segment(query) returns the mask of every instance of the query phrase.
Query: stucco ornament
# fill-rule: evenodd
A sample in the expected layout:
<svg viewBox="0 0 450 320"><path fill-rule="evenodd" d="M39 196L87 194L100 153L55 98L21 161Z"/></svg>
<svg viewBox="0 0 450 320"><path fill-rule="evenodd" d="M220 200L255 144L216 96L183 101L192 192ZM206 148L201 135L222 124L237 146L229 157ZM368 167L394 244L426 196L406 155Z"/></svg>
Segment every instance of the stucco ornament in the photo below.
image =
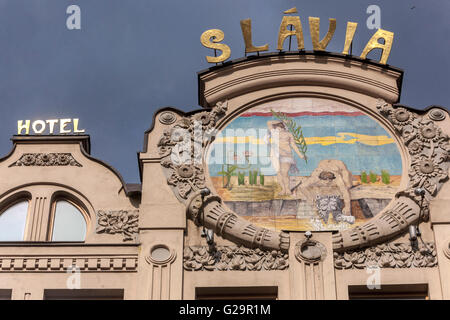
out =
<svg viewBox="0 0 450 320"><path fill-rule="evenodd" d="M187 117L182 117L169 128L165 129L157 145L160 157L160 162L167 178L167 182L172 188L177 198L187 206L187 216L197 224L213 230L222 237L250 248L287 251L289 247L289 236L285 233L281 233L253 225L234 213L226 210L219 196L211 195L207 188L208 196L203 193L206 187L204 169L205 164L204 157L206 148L213 139L217 131L216 126L220 118L224 116L228 107L228 101L223 101L216 104L211 110L199 112Z"/></svg>
<svg viewBox="0 0 450 320"><path fill-rule="evenodd" d="M445 244L445 246L443 250L444 253L447 258L450 259L450 239L448 239Z"/></svg>
<svg viewBox="0 0 450 320"><path fill-rule="evenodd" d="M446 117L445 113L442 109L436 108L434 108L429 111L428 116L429 116L431 120L437 121L441 121L445 119Z"/></svg>
<svg viewBox="0 0 450 320"><path fill-rule="evenodd" d="M334 258L335 268L340 269L363 269L376 266L382 268L418 268L433 267L437 266L436 250L433 243L427 243L426 246L422 245L418 250L414 250L409 243L391 243L387 244L383 244L364 249L340 253L334 252Z"/></svg>
<svg viewBox="0 0 450 320"><path fill-rule="evenodd" d="M295 256L298 261L302 262L311 263L315 263L324 260L327 252L325 246L321 242L307 238L303 241L299 241L295 246Z"/></svg>
<svg viewBox="0 0 450 320"><path fill-rule="evenodd" d="M395 198L386 210L364 224L355 228L336 233L333 237L334 250L341 252L351 249L364 247L387 241L400 234L407 232L408 226L428 219L429 213L429 203L436 196L442 185L448 178L450 148L449 137L428 117L419 115L401 106L393 106L380 99L377 104L378 111L390 121L398 135L406 147L410 157L410 164L408 174L409 180L406 188L398 192ZM424 190L424 195L419 194L416 190Z"/></svg>
<svg viewBox="0 0 450 320"><path fill-rule="evenodd" d="M161 113L159 117L159 120L162 124L169 125L175 122L177 118L175 113L170 111L166 111L162 113Z"/></svg>
<svg viewBox="0 0 450 320"><path fill-rule="evenodd" d="M10 167L17 166L72 166L83 167L79 162L75 160L71 153L26 153L21 156L19 160L10 165Z"/></svg>
<svg viewBox="0 0 450 320"><path fill-rule="evenodd" d="M220 271L233 270L243 271L280 270L284 270L288 268L288 254L276 250L268 251L257 249L251 249L240 246L222 246L216 247L216 250L212 252L208 250L208 247L202 246L191 246L184 249L184 269L188 271L201 271L205 270L210 271L216 270Z"/></svg>
<svg viewBox="0 0 450 320"><path fill-rule="evenodd" d="M138 210L108 210L110 211L99 210L97 214L97 224L96 233L118 234L122 234L123 238L123 241L129 241L134 240L138 232Z"/></svg>

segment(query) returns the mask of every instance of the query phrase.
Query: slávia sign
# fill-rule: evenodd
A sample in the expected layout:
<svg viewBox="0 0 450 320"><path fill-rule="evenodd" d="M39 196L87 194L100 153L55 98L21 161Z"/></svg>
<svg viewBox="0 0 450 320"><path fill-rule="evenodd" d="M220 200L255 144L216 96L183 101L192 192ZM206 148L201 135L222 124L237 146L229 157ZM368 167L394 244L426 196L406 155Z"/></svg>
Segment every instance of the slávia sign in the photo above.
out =
<svg viewBox="0 0 450 320"><path fill-rule="evenodd" d="M297 44L297 49L300 51L305 50L304 45L303 30L300 17L289 15L297 12L296 7L283 12L288 16L283 16L278 35L277 46L277 50L282 51L285 40L289 37L296 36ZM206 56L207 62L212 63L218 63L227 60L231 54L231 50L229 46L221 42L225 36L223 31L219 29L211 29L204 32L201 36L200 40L203 46L211 49L218 50L222 52L219 56ZM382 54L379 63L386 64L392 47L394 33L379 28L366 45L360 57L361 59L365 59L370 51L378 48L382 50ZM314 17L309 17L309 27L314 51L324 51L332 38L336 28L336 19L332 18L329 19L329 27L327 33L321 41L320 38L320 18ZM246 53L268 51L270 45L254 46L252 42L251 19L240 20L242 33L244 40ZM344 47L342 54L348 55L357 27L358 23L354 22L347 22L346 33ZM384 39L384 44L378 41Z"/></svg>

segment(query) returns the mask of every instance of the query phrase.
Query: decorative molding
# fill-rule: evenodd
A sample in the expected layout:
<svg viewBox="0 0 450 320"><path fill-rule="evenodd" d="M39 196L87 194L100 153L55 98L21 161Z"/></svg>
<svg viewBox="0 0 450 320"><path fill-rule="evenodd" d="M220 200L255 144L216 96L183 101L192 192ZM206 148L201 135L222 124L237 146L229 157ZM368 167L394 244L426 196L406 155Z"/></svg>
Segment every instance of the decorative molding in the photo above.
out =
<svg viewBox="0 0 450 320"><path fill-rule="evenodd" d="M281 80L284 86L296 85L300 83L345 89L349 91L363 92L374 97L381 97L390 102L397 101L399 93L399 85L395 80L402 77L402 71L391 68L382 68L378 65L368 64L363 61L351 60L342 56L318 56L312 52L308 53L279 55L269 53L259 59L243 60L221 69L204 71L200 75L200 82L203 86L202 95L204 101L200 104L205 106L227 98L238 96L244 93L279 86ZM386 76L382 81L377 81L373 75L382 73ZM227 81L219 81L216 86L214 80L222 76L226 76ZM263 67L270 64L270 71ZM350 68L342 68L343 64ZM249 74L248 69L254 71ZM290 68L285 68L288 63ZM364 70L364 75L359 71ZM314 68L309 67L314 64Z"/></svg>
<svg viewBox="0 0 450 320"><path fill-rule="evenodd" d="M369 248L345 252L342 253L334 252L334 263L336 269L364 269L364 268L377 266L381 268L415 268L436 267L438 262L437 263L436 251L434 243L427 243L426 247L422 245L418 250L414 250L409 243L391 243L387 244L382 244Z"/></svg>
<svg viewBox="0 0 450 320"><path fill-rule="evenodd" d="M99 210L97 214L97 224L96 233L119 234L123 234L123 241L129 241L134 240L138 233L138 218L139 220L138 210L108 210L110 211Z"/></svg>
<svg viewBox="0 0 450 320"><path fill-rule="evenodd" d="M171 300L171 291L170 289L174 281L173 272L178 272L172 266L176 258L176 251L163 244L157 244L152 246L147 256L145 256L145 261L149 264L150 270L148 270L150 283L149 286L149 300Z"/></svg>
<svg viewBox="0 0 450 320"><path fill-rule="evenodd" d="M295 256L299 262L304 262L309 264L312 263L316 263L324 260L326 256L327 251L324 245L318 241L307 238L303 241L299 241L295 246L294 253L295 251Z"/></svg>
<svg viewBox="0 0 450 320"><path fill-rule="evenodd" d="M395 107L379 99L377 105L378 111L389 120L401 138L409 153L411 159L408 174L409 180L406 188L396 194L396 198L386 210L362 225L355 228L336 233L333 237L333 249L341 252L351 249L364 247L386 241L406 231L409 225L428 220L429 216L429 203L436 196L442 185L448 178L450 151L449 137L429 118L423 117L402 107ZM423 197L414 193L419 188L426 192Z"/></svg>
<svg viewBox="0 0 450 320"><path fill-rule="evenodd" d="M449 260L450 258L450 239L445 242L445 248L444 246L443 251L445 255Z"/></svg>
<svg viewBox="0 0 450 320"><path fill-rule="evenodd" d="M15 162L8 167L19 166L72 166L83 167L79 162L75 160L71 153L25 153Z"/></svg>
<svg viewBox="0 0 450 320"><path fill-rule="evenodd" d="M97 255L93 256L81 255L33 256L21 256L10 256L4 256L0 257L0 272L8 273L19 272L69 272L75 268L83 272L136 272L138 263L138 255L117 256Z"/></svg>
<svg viewBox="0 0 450 320"><path fill-rule="evenodd" d="M277 70L255 73L237 78L206 90L205 89L204 95L208 98L222 91L232 91L238 89L231 89L240 87L238 86L248 87L248 83L257 83L261 85L270 85L275 83L277 77L289 77L290 75L289 81L293 83L297 83L306 78L311 79L311 77L318 76L314 81L316 83L324 83L324 81L330 81L329 79L323 80L323 76L330 78L335 78L340 80L340 86L346 88L352 88L354 83L364 84L370 87L374 87L378 89L387 91L393 95L398 95L399 91L397 87L391 86L379 81L374 80L370 78L361 76L347 72L343 72L330 70L308 69L280 69L282 70Z"/></svg>
<svg viewBox="0 0 450 320"><path fill-rule="evenodd" d="M436 108L434 108L429 111L428 115L431 120L437 121L441 121L445 119L446 117L446 115L444 111L440 109Z"/></svg>
<svg viewBox="0 0 450 320"><path fill-rule="evenodd" d="M184 249L184 260L183 265L185 270L190 271L225 271L229 270L246 271L281 270L289 269L289 259L288 254L276 250L268 251L257 249L250 249L240 246L217 246L214 251L209 251L208 246L191 246Z"/></svg>
<svg viewBox="0 0 450 320"><path fill-rule="evenodd" d="M169 125L175 122L177 118L176 114L174 112L168 111L163 111L159 116L159 122L165 125Z"/></svg>
<svg viewBox="0 0 450 320"><path fill-rule="evenodd" d="M161 159L161 163L169 185L178 199L187 206L187 216L197 224L213 230L219 235L226 239L243 245L249 248L258 248L268 250L278 250L287 251L289 247L289 235L253 225L234 213L226 210L222 205L220 197L213 195L203 196L201 190L205 190L205 177L203 165L203 152L216 132L216 125L219 119L223 117L229 104L225 101L217 103L210 111L199 112L189 117L179 119L172 127L165 130L157 145ZM189 158L184 158L187 154Z"/></svg>
<svg viewBox="0 0 450 320"><path fill-rule="evenodd" d="M149 255L145 257L145 259L147 263L159 266L166 266L174 262L176 258L176 252L175 250L171 250L168 246L161 244L159 244L154 246L150 249L150 253ZM167 250L167 257L163 259L158 259L153 256L153 254L156 249L163 249Z"/></svg>

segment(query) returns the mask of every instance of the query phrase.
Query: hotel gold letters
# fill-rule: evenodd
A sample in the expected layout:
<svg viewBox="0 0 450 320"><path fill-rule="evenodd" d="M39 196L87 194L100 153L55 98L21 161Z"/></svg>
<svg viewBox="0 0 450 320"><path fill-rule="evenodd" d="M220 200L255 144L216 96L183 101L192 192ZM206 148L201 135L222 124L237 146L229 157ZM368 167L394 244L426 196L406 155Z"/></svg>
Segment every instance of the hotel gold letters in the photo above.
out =
<svg viewBox="0 0 450 320"><path fill-rule="evenodd" d="M79 129L79 119L75 118L76 119L59 119L41 120L37 120L31 123L31 120L18 120L17 134L19 135L23 134L28 135L30 134L30 126L33 132L33 133L38 135L46 133L49 134L54 134L55 130L55 126L59 121L59 134L79 133L83 133L86 131L83 129ZM71 129L69 125L72 121L73 125ZM46 129L48 124L48 130Z"/></svg>
<svg viewBox="0 0 450 320"><path fill-rule="evenodd" d="M304 39L301 21L299 16L283 16L278 35L277 50L283 50L283 45L287 37L295 36L297 39L297 47L299 51L304 49ZM221 42L224 38L224 31L217 29L211 29L204 32L201 36L201 42L204 47L222 51L221 55L212 57L206 56L208 63L218 63L227 60L231 54L231 50L229 46ZM379 28L369 41L363 51L360 57L362 59L366 59L368 53L377 48L382 49L382 54L379 63L386 64L392 47L394 33ZM314 17L309 17L309 25L313 48L316 51L324 51L334 35L336 28L336 19L330 17L328 32L321 41L320 38L320 18ZM251 19L245 19L240 22L245 45L245 53L264 51L269 50L269 45L257 46L253 45L252 40ZM342 54L348 55L356 30L358 24L354 22L348 22L347 25L344 47ZM283 12L287 14L297 13L296 7ZM385 39L383 44L378 41L381 39Z"/></svg>

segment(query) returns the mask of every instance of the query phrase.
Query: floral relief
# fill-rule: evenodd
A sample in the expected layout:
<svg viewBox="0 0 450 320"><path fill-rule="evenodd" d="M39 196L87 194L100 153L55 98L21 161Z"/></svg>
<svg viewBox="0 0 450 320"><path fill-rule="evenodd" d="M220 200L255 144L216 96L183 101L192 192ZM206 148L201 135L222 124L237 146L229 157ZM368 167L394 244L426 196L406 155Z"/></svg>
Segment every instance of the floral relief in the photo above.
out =
<svg viewBox="0 0 450 320"><path fill-rule="evenodd" d="M184 249L184 269L188 271L201 271L205 270L210 271L216 270L221 271L231 270L242 271L281 270L287 269L289 265L288 260L288 254L276 250L266 251L259 249L250 249L240 246L218 246L215 251L210 251L206 246L191 246Z"/></svg>
<svg viewBox="0 0 450 320"><path fill-rule="evenodd" d="M129 241L133 240L136 236L138 232L138 210L129 211L125 210L113 210L107 211L99 210L97 216L98 220L97 223L96 233L119 234L123 234L123 241Z"/></svg>
<svg viewBox="0 0 450 320"><path fill-rule="evenodd" d="M413 113L402 107L394 107L380 100L377 107L381 114L385 116L394 126L401 136L406 146L411 157L411 165L408 173L409 177L409 182L406 190L399 193L399 194L408 196L422 206L424 209L423 221L427 219L429 201L436 195L443 182L448 179L448 174L450 154L450 149L449 136L443 133L441 129L435 124L433 120ZM414 190L418 188L423 188L426 192L423 199L419 196L415 195Z"/></svg>
<svg viewBox="0 0 450 320"><path fill-rule="evenodd" d="M391 243L387 244L383 244L371 247L365 249L349 251L341 253L334 252L334 258L335 268L340 269L363 269L369 267L377 266L381 268L416 268L433 267L437 266L437 261L435 245L432 243L423 244L417 249L412 248L409 243Z"/></svg>
<svg viewBox="0 0 450 320"><path fill-rule="evenodd" d="M15 166L73 166L82 167L82 165L77 161L74 158L71 153L26 153L21 156L19 160L10 165L10 167Z"/></svg>

